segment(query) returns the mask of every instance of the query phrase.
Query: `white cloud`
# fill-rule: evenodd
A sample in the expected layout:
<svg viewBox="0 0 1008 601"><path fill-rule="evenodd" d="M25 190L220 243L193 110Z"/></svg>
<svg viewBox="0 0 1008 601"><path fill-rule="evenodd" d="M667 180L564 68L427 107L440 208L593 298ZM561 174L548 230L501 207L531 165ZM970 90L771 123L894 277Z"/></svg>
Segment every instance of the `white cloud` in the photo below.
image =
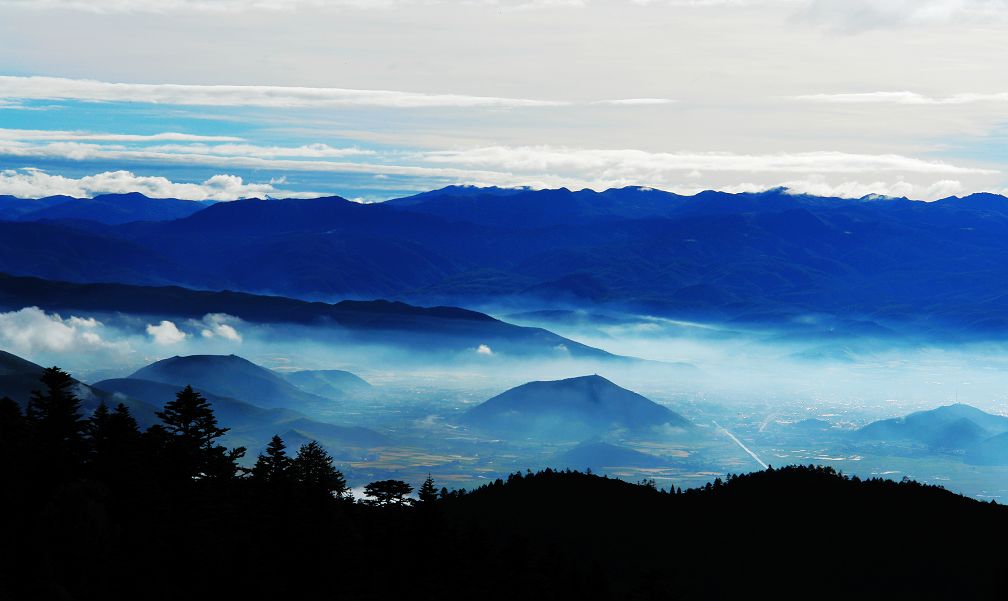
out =
<svg viewBox="0 0 1008 601"><path fill-rule="evenodd" d="M864 154L828 151L768 154L706 153L675 152L669 153L624 149L616 150L583 149L543 146L513 147L494 146L459 150L429 152L423 155L425 161L437 163L447 163L509 171L542 173L569 172L596 174L599 179L645 181L670 172L704 171L852 173L869 171L957 174L993 174L994 170L954 165L940 161L930 161L894 154Z"/></svg>
<svg viewBox="0 0 1008 601"><path fill-rule="evenodd" d="M485 344L480 344L476 349L476 353L481 355L488 356L493 356L493 351L489 346Z"/></svg>
<svg viewBox="0 0 1008 601"><path fill-rule="evenodd" d="M422 178L429 187L451 183L508 186L590 188L598 190L635 184L679 191L687 181L690 187L726 189L739 185L779 185L779 174L796 174L802 182L812 176L831 176L831 186L851 189L879 185L872 193L906 189L899 181L911 176L938 176L945 180L958 180L965 176L990 176L1000 173L990 168L917 158L898 154L875 154L829 151L753 154L722 152L654 152L632 149L599 149L552 146L490 146L418 152L380 151L334 148L320 143L293 147L263 147L247 144L201 144L140 147L74 142L26 142L0 139L0 155L45 160L49 159L110 162L133 161L162 166L169 164L207 166L230 170L247 169ZM106 172L74 179L31 169L0 172L0 194L35 197L57 194L88 196L101 193L138 191L153 197L224 200L265 195L300 197L323 195L340 191L290 193L276 189L285 178L271 178L268 183L247 183L237 175L217 175L201 183L176 183L162 177L139 176L127 171ZM827 185L818 179L809 188L821 188ZM756 182L747 184L752 173L760 176Z"/></svg>
<svg viewBox="0 0 1008 601"><path fill-rule="evenodd" d="M151 336L155 343L161 345L171 345L179 343L186 339L187 334L181 331L172 321L162 320L158 325L148 324L146 328L147 335Z"/></svg>
<svg viewBox="0 0 1008 601"><path fill-rule="evenodd" d="M173 142L242 142L243 138L231 136L210 136L170 132L143 135L133 134L118 134L86 132L82 131L16 129L0 128L0 140L66 140L112 142L156 142L160 141Z"/></svg>
<svg viewBox="0 0 1008 601"><path fill-rule="evenodd" d="M911 105L960 105L987 102L1008 102L1008 92L994 93L962 93L941 97L934 97L908 91L882 91L878 92L821 94L800 95L793 98L797 100L824 103L847 104L888 104Z"/></svg>
<svg viewBox="0 0 1008 601"><path fill-rule="evenodd" d="M342 158L339 149L313 145L292 149L274 149L233 145L230 150L254 154L223 155L228 148L199 146L164 149L133 148L66 142L31 144L0 141L0 154L27 158L117 161L124 160L211 166L232 169L242 168L424 177L497 185L608 187L626 185L668 186L702 172L795 173L875 173L879 172L992 175L996 170L891 154L871 154L828 151L768 154L653 152L631 149L593 149L546 146L495 146L412 153L352 153L344 158L377 159L382 162L352 162L329 160L311 155L319 154ZM103 191L122 191L128 188L150 190L149 195L199 199L231 199L242 196L255 196L273 192L272 184L247 184L235 176L216 176L201 184L174 184L164 178L140 178L124 171L103 174L99 181L66 182L36 171L8 172L0 177L0 189L12 194L28 180L36 189L46 182L53 188L101 187ZM284 155L288 158L263 158Z"/></svg>
<svg viewBox="0 0 1008 601"><path fill-rule="evenodd" d="M192 200L233 200L246 197L259 197L277 192L273 185L246 183L239 176L223 174L215 175L201 183L178 183L159 176L139 176L127 171L111 171L76 178L49 174L37 169L0 170L0 193L25 198L37 198L55 195L65 195L75 197L90 197L101 194L139 192L154 198L176 198Z"/></svg>
<svg viewBox="0 0 1008 601"><path fill-rule="evenodd" d="M44 77L0 76L0 98L8 100L31 99L92 101L97 102L140 102L179 105L221 106L294 107L370 106L392 108L423 108L446 107L475 108L511 108L565 106L570 102L451 94L432 94L396 91L309 87L114 83L90 80Z"/></svg>
<svg viewBox="0 0 1008 601"><path fill-rule="evenodd" d="M247 144L191 145L167 145L146 147L147 152L181 153L217 155L226 156L245 156L259 158L336 158L360 156L373 156L378 154L374 151L352 147L337 148L321 143L317 143L294 147L270 146L266 147Z"/></svg>
<svg viewBox="0 0 1008 601"><path fill-rule="evenodd" d="M336 8L366 10L387 10L411 5L420 6L439 4L485 5L489 7L517 10L552 8L581 8L588 5L589 0L0 0L0 5L44 10L65 9L101 13L159 13L182 12L213 13L237 13L255 11L289 12L305 8Z"/></svg>
<svg viewBox="0 0 1008 601"><path fill-rule="evenodd" d="M903 180L889 181L877 181L865 183L857 181L845 181L832 183L820 176L811 176L804 179L783 181L773 185L746 183L719 187L721 191L737 193L742 192L760 192L774 188L786 188L789 193L845 198L859 198L875 195L889 197L905 197L917 200L935 200L959 194L965 190L963 184L957 180L943 179L927 184L918 184Z"/></svg>
<svg viewBox="0 0 1008 601"><path fill-rule="evenodd" d="M202 328L201 335L205 338L221 338L230 341L237 342L241 342L242 338L236 328L226 322L240 323L240 319L233 316L221 313L206 314L200 323Z"/></svg>
<svg viewBox="0 0 1008 601"><path fill-rule="evenodd" d="M222 313L212 313L205 315L201 320L189 320L188 326L196 329L201 337L205 339L220 339L232 342L242 342L242 337L234 324L241 324L240 318ZM180 329L173 321L163 320L157 325L149 324L145 327L147 334L152 337L153 341L160 345L173 345L182 342L191 336Z"/></svg>
<svg viewBox="0 0 1008 601"><path fill-rule="evenodd" d="M625 99L618 99L597 101L593 104L623 105L628 106L663 105L676 102L674 100L665 98L627 98Z"/></svg>
<svg viewBox="0 0 1008 601"><path fill-rule="evenodd" d="M800 10L795 14L796 20L821 24L828 29L854 32L884 28L894 28L910 26L930 26L951 23L977 23L986 24L1003 21L1008 17L1008 1L1004 0L810 0L800 3Z"/></svg>
<svg viewBox="0 0 1008 601"><path fill-rule="evenodd" d="M281 108L296 108L358 106L393 108L477 108L502 109L571 106L579 103L563 100L549 100L456 94L446 94L338 88L279 86L111 83L102 81L36 76L0 76L0 103L15 106L20 100L72 100L94 102L140 102L187 106L239 106ZM43 132L52 136L35 139L60 139L122 141L164 140L185 141L235 141L235 138L190 136L180 133L165 133L142 136L103 137L82 132L61 132L62 138L53 132ZM661 105L675 102L667 98L643 97L593 101L586 103L622 106Z"/></svg>
<svg viewBox="0 0 1008 601"><path fill-rule="evenodd" d="M128 346L123 342L113 342L105 340L102 335L102 324L93 318L83 318L74 316L64 319L58 314L48 314L37 307L27 307L17 311L0 313L0 346L16 354L28 355L38 352L89 352L101 350L127 350Z"/></svg>

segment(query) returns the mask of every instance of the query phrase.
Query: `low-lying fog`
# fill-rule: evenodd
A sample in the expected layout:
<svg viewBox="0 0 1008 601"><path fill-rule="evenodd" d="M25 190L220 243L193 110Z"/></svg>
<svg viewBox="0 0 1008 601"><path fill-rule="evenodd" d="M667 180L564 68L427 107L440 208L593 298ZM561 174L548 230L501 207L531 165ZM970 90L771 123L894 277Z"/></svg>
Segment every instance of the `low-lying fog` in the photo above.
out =
<svg viewBox="0 0 1008 601"><path fill-rule="evenodd" d="M530 357L509 355L488 344L461 343L456 347L428 348L404 336L402 344L368 344L336 328L252 324L228 315L212 314L199 319L103 314L56 315L32 308L0 314L0 348L40 364L61 366L85 382L126 376L148 363L175 355L236 354L272 370L339 369L352 371L377 387L372 399L344 402L317 419L372 428L392 436L398 446L345 468L355 486L376 477L420 478L429 471L448 485L464 486L514 470L549 465L569 447L527 444L522 441L483 440L467 435L453 421L467 409L510 388L534 380L552 380L595 373L666 406L693 422L707 438L658 440L614 439L609 441L669 460L657 469L613 468L608 472L627 479L654 478L660 484L697 485L723 474L758 469L762 463L831 463L859 475L909 476L981 497L1008 497L1008 468L978 468L964 464L961 456L923 454L917 449L862 449L836 437L873 421L961 401L997 415L1008 413L1008 343L909 343L893 338L793 335L786 331L679 322L643 316L499 312L498 317L512 323L546 328L575 341L639 360L573 360L563 349ZM792 434L780 429L809 418L825 420L832 431Z"/></svg>
<svg viewBox="0 0 1008 601"><path fill-rule="evenodd" d="M124 376L153 361L176 355L205 354L236 354L278 371L301 369L347 369L377 384L409 385L473 392L498 391L532 380L555 379L595 373L656 400L687 398L711 403L804 405L814 414L816 407L849 407L868 419L959 401L999 414L1008 407L1008 343L906 344L898 340L831 336L823 339L796 338L771 329L749 330L714 324L685 323L651 317L578 315L574 324L568 314L557 320L525 313L499 316L512 323L542 327L582 343L643 361L576 361L560 350L550 356L524 357L504 354L483 343L436 351L422 346L371 344L348 340L338 328L252 324L226 314L209 314L199 320L100 314L58 315L31 307L0 314L0 347L40 364L63 366L85 381Z"/></svg>

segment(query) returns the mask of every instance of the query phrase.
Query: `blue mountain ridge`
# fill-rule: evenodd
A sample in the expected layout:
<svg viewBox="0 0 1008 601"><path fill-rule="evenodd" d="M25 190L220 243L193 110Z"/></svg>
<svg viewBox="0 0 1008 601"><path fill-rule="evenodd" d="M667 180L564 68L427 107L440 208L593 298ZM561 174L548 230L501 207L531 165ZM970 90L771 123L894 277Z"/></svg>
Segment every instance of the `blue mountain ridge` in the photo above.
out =
<svg viewBox="0 0 1008 601"><path fill-rule="evenodd" d="M646 188L581 191L453 187L367 206L340 198L269 200L252 199L217 203L181 219L113 224L73 221L0 222L0 272L56 279L221 288L313 299L393 297L419 304L475 305L504 298L566 308L607 305L650 314L752 323L793 323L807 315L840 315L879 325L906 324L905 331L935 331L973 337L1008 331L1008 266L999 258L1008 253L1008 199L991 193L927 202L872 196L852 200L791 194L782 189L742 194L707 191L688 197Z"/></svg>

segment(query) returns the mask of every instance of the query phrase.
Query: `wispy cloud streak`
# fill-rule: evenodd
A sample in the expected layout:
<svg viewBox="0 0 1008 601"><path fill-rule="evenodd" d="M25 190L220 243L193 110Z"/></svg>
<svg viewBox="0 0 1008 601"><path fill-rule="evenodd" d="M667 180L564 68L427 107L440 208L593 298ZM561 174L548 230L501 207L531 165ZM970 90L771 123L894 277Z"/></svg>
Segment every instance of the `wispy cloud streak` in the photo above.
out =
<svg viewBox="0 0 1008 601"><path fill-rule="evenodd" d="M794 96L796 100L813 102L839 104L887 104L910 105L962 105L989 102L1008 102L1008 92L990 93L962 93L941 97L929 96L909 91L879 91L875 92L823 94L814 94Z"/></svg>
<svg viewBox="0 0 1008 601"><path fill-rule="evenodd" d="M92 80L44 77L0 76L0 98L8 100L70 100L100 102L140 102L175 105L272 107L278 108L351 106L367 106L391 108L490 108L494 109L566 106L570 102L562 101L449 94L436 94L398 91L310 87L233 85L154 84L115 83Z"/></svg>
<svg viewBox="0 0 1008 601"><path fill-rule="evenodd" d="M664 98L632 98L579 102L560 100L496 97L490 96L318 87L242 85L153 84L119 83L90 80L34 76L0 76L0 104L20 107L17 101L32 100L99 102L133 102L185 106L201 106L287 108L364 107L411 109L436 108L500 109L559 107L588 104L620 106L669 105L675 100Z"/></svg>

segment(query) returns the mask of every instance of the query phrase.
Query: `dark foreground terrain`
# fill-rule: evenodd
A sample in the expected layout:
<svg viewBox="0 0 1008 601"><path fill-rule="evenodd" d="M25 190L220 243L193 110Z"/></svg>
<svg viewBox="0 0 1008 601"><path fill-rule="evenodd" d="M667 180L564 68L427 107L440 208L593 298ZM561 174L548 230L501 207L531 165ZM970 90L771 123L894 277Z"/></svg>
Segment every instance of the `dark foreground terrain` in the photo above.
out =
<svg viewBox="0 0 1008 601"><path fill-rule="evenodd" d="M999 548L1008 530L1008 510L917 483L848 478L829 468L794 466L725 478L703 489L662 491L646 482L637 484L570 471L514 474L473 491L438 490L430 480L418 487L419 501L403 498L409 487L393 481L372 483L368 503L352 501L344 480L322 448L308 444L289 456L277 437L249 473L236 466L243 449L228 450L215 443L224 430L200 394L185 388L158 413L162 423L141 433L125 407L100 407L90 416L82 416L70 377L54 368L44 371L38 391L25 408L10 400L0 401L0 546L0 598L9 599L475 599L938 598L1000 598L1008 581Z"/></svg>

